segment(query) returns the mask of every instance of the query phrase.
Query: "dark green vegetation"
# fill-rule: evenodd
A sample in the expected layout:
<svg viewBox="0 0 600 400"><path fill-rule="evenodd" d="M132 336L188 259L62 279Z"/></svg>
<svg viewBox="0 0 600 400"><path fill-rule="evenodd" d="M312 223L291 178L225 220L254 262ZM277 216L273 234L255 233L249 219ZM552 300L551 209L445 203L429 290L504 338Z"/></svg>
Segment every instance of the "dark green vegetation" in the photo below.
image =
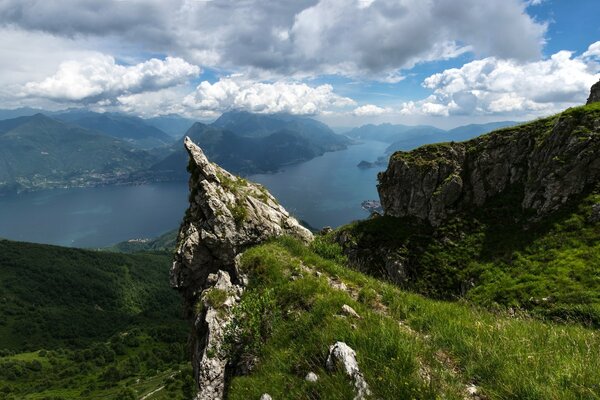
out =
<svg viewBox="0 0 600 400"><path fill-rule="evenodd" d="M242 258L243 268L250 276L250 287L244 294L232 328L238 334L229 336L231 356L240 355L231 350L241 343L247 358L258 357L250 375L233 377L228 394L229 399L254 399L267 392L274 398L343 399L353 398L352 384L342 372L329 372L324 367L329 345L343 340L356 351L359 365L373 393L373 398L392 399L465 399L468 385L476 385L482 398L515 399L587 399L600 397L599 357L600 339L596 331L587 328L544 322L522 315L512 316L502 311L491 312L462 302L447 302L430 300L346 268L340 247L318 237L310 249L293 240L284 238L249 250ZM358 311L360 319L341 315L344 303ZM318 383L309 383L303 379L311 370L319 376ZM345 283L346 290L339 289L340 283Z"/></svg>
<svg viewBox="0 0 600 400"><path fill-rule="evenodd" d="M225 114L212 124L195 123L185 134L201 147L211 161L234 173L243 175L276 171L284 166L308 160L327 152L343 149L351 142L348 138L336 134L324 124L309 118L280 115L260 115L241 112L230 112ZM173 153L151 168L158 173L170 173L183 179L188 157L182 144L178 142L172 149Z"/></svg>
<svg viewBox="0 0 600 400"><path fill-rule="evenodd" d="M36 188L47 188L119 182L130 173L150 166L154 159L147 153L134 149L126 142L79 127L61 122L40 114L32 116L0 121L0 191L25 190Z"/></svg>
<svg viewBox="0 0 600 400"><path fill-rule="evenodd" d="M0 386L0 399L135 399L163 387L147 399L191 399L192 384L186 348L188 325L181 318L180 298L168 285L168 272L171 259L170 253L116 254L6 241L0 241Z"/></svg>

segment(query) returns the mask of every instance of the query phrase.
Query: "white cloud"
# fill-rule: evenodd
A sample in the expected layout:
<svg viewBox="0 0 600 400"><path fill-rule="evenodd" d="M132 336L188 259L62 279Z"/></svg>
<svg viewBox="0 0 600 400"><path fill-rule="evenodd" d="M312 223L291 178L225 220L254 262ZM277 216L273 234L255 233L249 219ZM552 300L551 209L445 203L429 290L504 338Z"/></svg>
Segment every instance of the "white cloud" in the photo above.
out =
<svg viewBox="0 0 600 400"><path fill-rule="evenodd" d="M60 64L57 73L39 82L29 82L24 85L23 94L27 96L46 98L61 102L80 101L91 103L124 95L157 90L185 83L190 79L199 75L200 68L187 62L180 58L168 57L164 60L152 59L130 66L119 65L112 56L99 54L80 61L76 60L66 61Z"/></svg>
<svg viewBox="0 0 600 400"><path fill-rule="evenodd" d="M529 2L522 0L302 0L280 2L267 2L260 0L231 1L161 0L50 1L34 0L2 0L0 4L0 26L16 26L27 30L76 39L101 37L113 42L116 47L140 49L181 57L200 65L261 74L268 73L267 79L335 74L381 79L399 76L399 70L410 68L420 62L452 58L467 51L473 51L476 55L525 60L539 58L546 28L546 23L536 21L525 12Z"/></svg>
<svg viewBox="0 0 600 400"><path fill-rule="evenodd" d="M391 108L384 108L371 104L367 104L356 108L351 112L352 115L361 117L368 116L377 116L390 113L393 111Z"/></svg>
<svg viewBox="0 0 600 400"><path fill-rule="evenodd" d="M584 103L587 97L590 86L600 78L600 69L596 63L586 61L585 57L574 57L570 51L561 51L544 60L523 63L491 57L470 62L459 68L449 69L426 78L422 86L433 90L432 96L418 102L408 102L403 105L401 113L406 114L418 113L437 116L485 114L538 115L560 111L567 107ZM594 43L586 54L594 50Z"/></svg>
<svg viewBox="0 0 600 400"><path fill-rule="evenodd" d="M600 41L597 41L589 46L586 52L583 53L582 57L587 58L595 57L599 57L600 59Z"/></svg>
<svg viewBox="0 0 600 400"><path fill-rule="evenodd" d="M200 112L206 114L212 112L217 113L233 109L238 109L258 113L287 113L301 115L314 115L327 111L332 108L341 108L356 104L352 99L340 96L334 93L331 85L322 85L315 87L311 87L303 83L289 83L285 82L263 83L240 79L239 77L228 77L211 84L205 81L198 85L194 93L189 95L184 99L183 104L190 112Z"/></svg>

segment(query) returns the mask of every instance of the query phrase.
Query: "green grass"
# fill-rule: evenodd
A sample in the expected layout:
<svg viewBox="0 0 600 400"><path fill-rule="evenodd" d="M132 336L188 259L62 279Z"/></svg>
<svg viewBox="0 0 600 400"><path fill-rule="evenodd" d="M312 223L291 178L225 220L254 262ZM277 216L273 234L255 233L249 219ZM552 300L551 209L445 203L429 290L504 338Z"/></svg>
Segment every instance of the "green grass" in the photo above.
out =
<svg viewBox="0 0 600 400"><path fill-rule="evenodd" d="M399 283L402 287L434 298L453 299L465 299L488 308L526 310L537 316L566 322L574 321L595 327L600 327L600 223L591 221L592 205L600 203L600 192L593 189L573 200L559 211L541 220L532 221L528 213L515 206L522 195L520 187L515 187L489 201L484 207L452 217L436 230L410 219L385 217L359 222L343 227L325 240L333 241L333 237L345 238L344 249L354 263L367 260L358 266L360 270L380 278L389 277L384 266L386 256L390 254L403 261L407 271L407 279Z"/></svg>
<svg viewBox="0 0 600 400"><path fill-rule="evenodd" d="M351 382L340 372L331 373L324 368L329 345L340 339L356 350L359 364L374 394L373 398L464 399L466 384L476 384L487 399L587 399L600 397L600 359L596 356L600 350L600 337L597 331L574 325L556 324L533 319L525 315L511 316L502 311L492 312L465 302L436 301L403 291L396 287L352 270L333 260L343 257L340 253L325 259L293 239L284 238L249 250L242 258L243 269L250 274L251 284L243 299L270 296L279 313L267 315L247 326L241 318L238 329L263 333L246 337L246 346L260 346L259 359L250 375L233 377L229 393L231 399L259 398L262 393L268 393L275 398L341 399L353 398ZM340 312L342 304L348 304L361 315L361 319L344 318ZM331 287L326 277L344 282L349 290L341 291ZM317 373L319 380L315 385L304 381L304 376L311 371Z"/></svg>

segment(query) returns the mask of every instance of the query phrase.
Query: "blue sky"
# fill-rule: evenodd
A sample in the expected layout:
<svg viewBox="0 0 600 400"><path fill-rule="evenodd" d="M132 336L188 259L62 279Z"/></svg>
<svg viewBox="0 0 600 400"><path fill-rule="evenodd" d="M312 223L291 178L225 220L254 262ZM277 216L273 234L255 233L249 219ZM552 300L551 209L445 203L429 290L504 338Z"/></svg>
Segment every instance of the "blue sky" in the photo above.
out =
<svg viewBox="0 0 600 400"><path fill-rule="evenodd" d="M177 113L196 119L211 120L227 110L240 109L262 113L281 112L313 116L333 125L352 126L367 123L427 123L446 128L472 122L531 119L585 102L589 86L600 79L600 2L591 0L289 0L270 2L258 0L179 0L77 1L6 0L0 4L0 33L4 39L0 47L0 108L13 108L25 106L53 109L84 107L99 111L118 111L143 116Z"/></svg>

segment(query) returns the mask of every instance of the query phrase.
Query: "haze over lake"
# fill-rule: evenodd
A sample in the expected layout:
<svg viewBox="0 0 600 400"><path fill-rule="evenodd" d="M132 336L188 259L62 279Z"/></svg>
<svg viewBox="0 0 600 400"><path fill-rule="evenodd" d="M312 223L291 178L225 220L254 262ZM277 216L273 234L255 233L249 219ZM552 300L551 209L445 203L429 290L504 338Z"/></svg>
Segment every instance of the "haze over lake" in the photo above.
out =
<svg viewBox="0 0 600 400"><path fill-rule="evenodd" d="M102 247L133 238L153 238L167 231L178 227L188 203L188 189L186 181L132 186L110 186L94 188L78 188L42 191L4 197L0 197L0 237L14 240L35 242L77 247ZM278 173L254 175L248 179L264 184L291 213L315 227L336 226L368 216L359 203L368 199L377 199L376 182L377 169L360 169L355 166L362 160L374 160L383 153L386 143L367 141L344 150L328 153L304 163L288 167Z"/></svg>

